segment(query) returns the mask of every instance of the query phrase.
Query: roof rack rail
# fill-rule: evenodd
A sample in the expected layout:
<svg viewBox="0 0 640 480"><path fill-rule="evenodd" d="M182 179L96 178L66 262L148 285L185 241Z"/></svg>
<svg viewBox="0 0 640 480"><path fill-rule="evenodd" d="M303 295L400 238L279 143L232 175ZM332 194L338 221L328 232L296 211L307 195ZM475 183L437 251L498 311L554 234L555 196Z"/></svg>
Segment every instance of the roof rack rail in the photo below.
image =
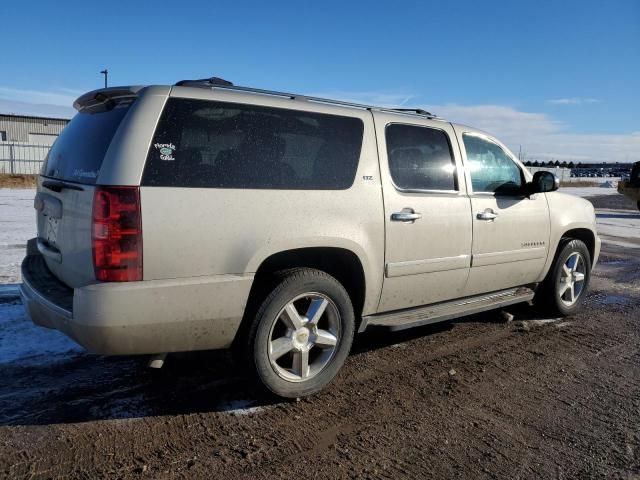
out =
<svg viewBox="0 0 640 480"><path fill-rule="evenodd" d="M231 82L217 77L213 77L209 79L191 80L183 80L176 83L175 86L187 86L191 87L224 89L228 90L288 98L294 100L303 100L318 103L351 107L369 110L375 110L387 112L424 116L430 119L439 119L440 117L422 109L416 108L403 108L383 107L340 100L336 100L290 93L235 85Z"/></svg>
<svg viewBox="0 0 640 480"><path fill-rule="evenodd" d="M413 112L420 115L435 117L435 115L425 110L417 108L392 108L391 110L397 111L400 112Z"/></svg>
<svg viewBox="0 0 640 480"><path fill-rule="evenodd" d="M212 78L189 80L182 80L175 83L175 86L187 86L205 88L209 88L213 86L233 86L233 83L224 79L217 77L210 77Z"/></svg>

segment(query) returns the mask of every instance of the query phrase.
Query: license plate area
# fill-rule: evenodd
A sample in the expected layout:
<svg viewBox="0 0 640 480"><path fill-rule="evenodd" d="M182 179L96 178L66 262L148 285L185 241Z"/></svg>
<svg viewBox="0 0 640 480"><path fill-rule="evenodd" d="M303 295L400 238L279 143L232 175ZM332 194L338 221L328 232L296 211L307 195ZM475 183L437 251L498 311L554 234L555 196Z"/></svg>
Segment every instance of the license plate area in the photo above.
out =
<svg viewBox="0 0 640 480"><path fill-rule="evenodd" d="M38 237L47 244L52 246L57 247L59 230L62 219L62 214L63 210L61 200L48 193L38 192L34 201L34 206L37 211L41 219L38 233Z"/></svg>

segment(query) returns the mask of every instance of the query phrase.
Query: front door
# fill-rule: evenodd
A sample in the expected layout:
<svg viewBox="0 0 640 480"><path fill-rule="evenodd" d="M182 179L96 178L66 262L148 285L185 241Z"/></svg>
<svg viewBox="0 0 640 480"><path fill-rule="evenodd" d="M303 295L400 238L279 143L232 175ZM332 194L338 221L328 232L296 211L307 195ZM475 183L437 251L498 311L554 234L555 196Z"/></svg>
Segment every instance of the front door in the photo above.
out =
<svg viewBox="0 0 640 480"><path fill-rule="evenodd" d="M482 134L457 131L462 147L471 201L473 228L472 261L469 278L464 292L466 296L534 283L544 267L548 255L550 228L549 213L545 194L535 194L528 198L522 194L525 177L521 166L494 140Z"/></svg>
<svg viewBox="0 0 640 480"><path fill-rule="evenodd" d="M385 214L385 274L379 308L380 312L402 309L456 298L462 295L469 271L471 248L471 225L470 202L466 194L459 153L453 129L448 123L415 118L410 123L392 123L398 119L376 111L375 116L379 147Z"/></svg>

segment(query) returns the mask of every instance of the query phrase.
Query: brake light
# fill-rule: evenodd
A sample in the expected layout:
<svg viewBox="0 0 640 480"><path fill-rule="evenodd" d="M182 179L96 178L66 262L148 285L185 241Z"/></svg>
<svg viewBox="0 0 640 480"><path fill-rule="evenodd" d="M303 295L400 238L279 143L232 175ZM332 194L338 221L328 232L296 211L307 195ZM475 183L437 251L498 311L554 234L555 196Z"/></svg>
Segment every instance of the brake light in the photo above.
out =
<svg viewBox="0 0 640 480"><path fill-rule="evenodd" d="M95 189L92 219L92 242L94 266L96 278L101 281L117 282L134 281L142 280L142 232L140 206L140 195L138 187L122 187L100 186Z"/></svg>

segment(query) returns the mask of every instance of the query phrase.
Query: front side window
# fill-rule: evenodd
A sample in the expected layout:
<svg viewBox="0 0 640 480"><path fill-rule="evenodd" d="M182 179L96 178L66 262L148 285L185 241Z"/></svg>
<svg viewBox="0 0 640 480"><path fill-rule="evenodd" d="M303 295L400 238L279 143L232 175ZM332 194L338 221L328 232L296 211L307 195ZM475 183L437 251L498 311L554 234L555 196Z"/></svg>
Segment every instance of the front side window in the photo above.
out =
<svg viewBox="0 0 640 480"><path fill-rule="evenodd" d="M511 158L501 147L485 138L471 134L463 134L464 147L466 151L468 167L474 192L484 192L508 195L520 193L523 183L523 177L520 169Z"/></svg>
<svg viewBox="0 0 640 480"><path fill-rule="evenodd" d="M337 190L349 188L354 183L363 137L363 122L357 118L252 105L177 98L173 98L168 101L157 128L148 155L143 177L143 185L159 186L226 188Z"/></svg>
<svg viewBox="0 0 640 480"><path fill-rule="evenodd" d="M394 183L399 189L416 190L456 190L455 165L449 141L447 135L444 131L432 128L418 126L398 124L391 124L386 129L387 152L390 172Z"/></svg>

